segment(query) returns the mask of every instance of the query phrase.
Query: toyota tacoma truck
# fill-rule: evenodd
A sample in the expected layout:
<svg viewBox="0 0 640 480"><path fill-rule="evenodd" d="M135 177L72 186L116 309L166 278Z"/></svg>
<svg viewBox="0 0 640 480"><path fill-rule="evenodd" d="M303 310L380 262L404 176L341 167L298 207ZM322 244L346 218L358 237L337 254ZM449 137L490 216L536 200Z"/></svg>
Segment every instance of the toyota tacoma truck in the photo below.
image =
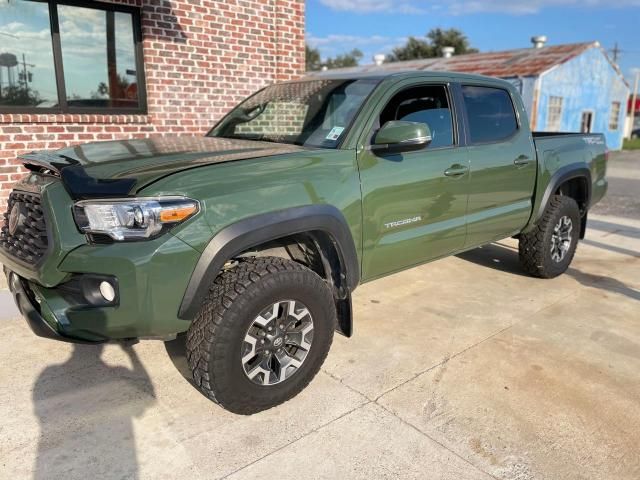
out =
<svg viewBox="0 0 640 480"><path fill-rule="evenodd" d="M588 211L606 192L607 149L602 134L532 133L519 93L510 83L492 78L451 73L403 72L384 75L320 74L296 81L269 86L243 101L204 136L154 138L84 144L59 150L28 153L19 158L28 172L11 193L0 236L0 259L19 309L36 335L71 342L91 343L148 338L170 339L184 332L188 363L196 385L207 397L234 413L250 414L278 405L299 393L316 376L330 348L335 330L349 338L353 331L352 294L359 284L508 237L518 238L522 269L535 277L552 278L566 271L585 232Z"/></svg>

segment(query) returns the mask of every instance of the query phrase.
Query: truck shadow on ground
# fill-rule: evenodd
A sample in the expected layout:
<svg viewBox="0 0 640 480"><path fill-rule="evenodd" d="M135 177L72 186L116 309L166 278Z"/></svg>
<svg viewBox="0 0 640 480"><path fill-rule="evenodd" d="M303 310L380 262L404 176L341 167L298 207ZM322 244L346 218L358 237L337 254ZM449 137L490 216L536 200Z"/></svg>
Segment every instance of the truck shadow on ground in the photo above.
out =
<svg viewBox="0 0 640 480"><path fill-rule="evenodd" d="M498 243L494 243L457 255L457 257L464 260L478 265L514 275L523 276L528 276L522 269L519 262L517 249ZM640 291L630 287L626 284L613 277L593 274L585 272L571 266L565 274L571 277L584 286L595 288L611 293L615 293L623 295L633 300L640 301Z"/></svg>
<svg viewBox="0 0 640 480"><path fill-rule="evenodd" d="M34 479L138 478L138 465L133 424L133 418L141 416L155 401L155 393L149 376L132 347L122 347L133 368L107 365L102 358L103 345L74 345L72 353L67 362L46 367L38 377L33 388L33 407L40 424L40 433L34 472Z"/></svg>
<svg viewBox="0 0 640 480"><path fill-rule="evenodd" d="M522 269L519 262L517 249L498 243L492 243L457 255L457 257L464 260L478 265L514 275L523 276L528 276Z"/></svg>

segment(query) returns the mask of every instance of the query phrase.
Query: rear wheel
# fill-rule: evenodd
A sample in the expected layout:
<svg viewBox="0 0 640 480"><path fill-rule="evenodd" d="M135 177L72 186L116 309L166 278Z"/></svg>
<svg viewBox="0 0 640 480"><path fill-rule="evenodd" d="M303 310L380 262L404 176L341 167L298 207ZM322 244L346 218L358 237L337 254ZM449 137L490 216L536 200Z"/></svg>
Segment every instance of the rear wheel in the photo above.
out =
<svg viewBox="0 0 640 480"><path fill-rule="evenodd" d="M521 264L527 273L540 278L553 278L563 273L568 269L576 250L581 228L579 207L574 199L566 196L554 195L551 199L544 213L535 228L530 232L521 234L519 241L519 256Z"/></svg>
<svg viewBox="0 0 640 480"><path fill-rule="evenodd" d="M223 273L215 280L203 305L187 333L187 358L196 384L206 396L232 412L243 414L252 414L279 404L298 394L317 374L330 348L336 323L336 313L332 293L326 282L314 272L293 261L274 257L264 257L241 260L236 267Z"/></svg>

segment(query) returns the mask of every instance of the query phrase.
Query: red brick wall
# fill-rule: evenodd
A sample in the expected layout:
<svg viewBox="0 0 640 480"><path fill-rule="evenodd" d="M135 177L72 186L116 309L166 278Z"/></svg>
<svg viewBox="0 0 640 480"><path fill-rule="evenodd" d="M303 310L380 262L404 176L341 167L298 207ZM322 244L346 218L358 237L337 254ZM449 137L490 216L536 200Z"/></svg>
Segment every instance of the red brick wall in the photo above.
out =
<svg viewBox="0 0 640 480"><path fill-rule="evenodd" d="M166 1L140 0L136 1L115 0L109 2L141 6L148 115L32 115L0 114L0 211L4 210L12 184L25 173L16 160L17 154L40 149L55 149L83 142L145 137L154 134L202 134L231 107L248 95L266 84L295 78L304 72L304 0L224 0L220 1L176 0Z"/></svg>

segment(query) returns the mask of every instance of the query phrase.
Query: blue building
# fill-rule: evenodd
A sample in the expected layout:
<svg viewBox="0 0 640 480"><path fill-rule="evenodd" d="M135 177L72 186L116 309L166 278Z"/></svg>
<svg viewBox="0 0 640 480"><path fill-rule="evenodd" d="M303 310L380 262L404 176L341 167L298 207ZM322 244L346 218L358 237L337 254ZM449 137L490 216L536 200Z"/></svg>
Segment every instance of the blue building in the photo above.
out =
<svg viewBox="0 0 640 480"><path fill-rule="evenodd" d="M466 72L499 77L514 83L519 89L526 107L532 129L537 131L592 132L603 133L606 137L609 148L615 150L622 148L626 110L630 89L618 67L609 58L598 42L545 46L545 37L533 37L534 47L504 51L469 54L356 67L358 71L428 70Z"/></svg>

